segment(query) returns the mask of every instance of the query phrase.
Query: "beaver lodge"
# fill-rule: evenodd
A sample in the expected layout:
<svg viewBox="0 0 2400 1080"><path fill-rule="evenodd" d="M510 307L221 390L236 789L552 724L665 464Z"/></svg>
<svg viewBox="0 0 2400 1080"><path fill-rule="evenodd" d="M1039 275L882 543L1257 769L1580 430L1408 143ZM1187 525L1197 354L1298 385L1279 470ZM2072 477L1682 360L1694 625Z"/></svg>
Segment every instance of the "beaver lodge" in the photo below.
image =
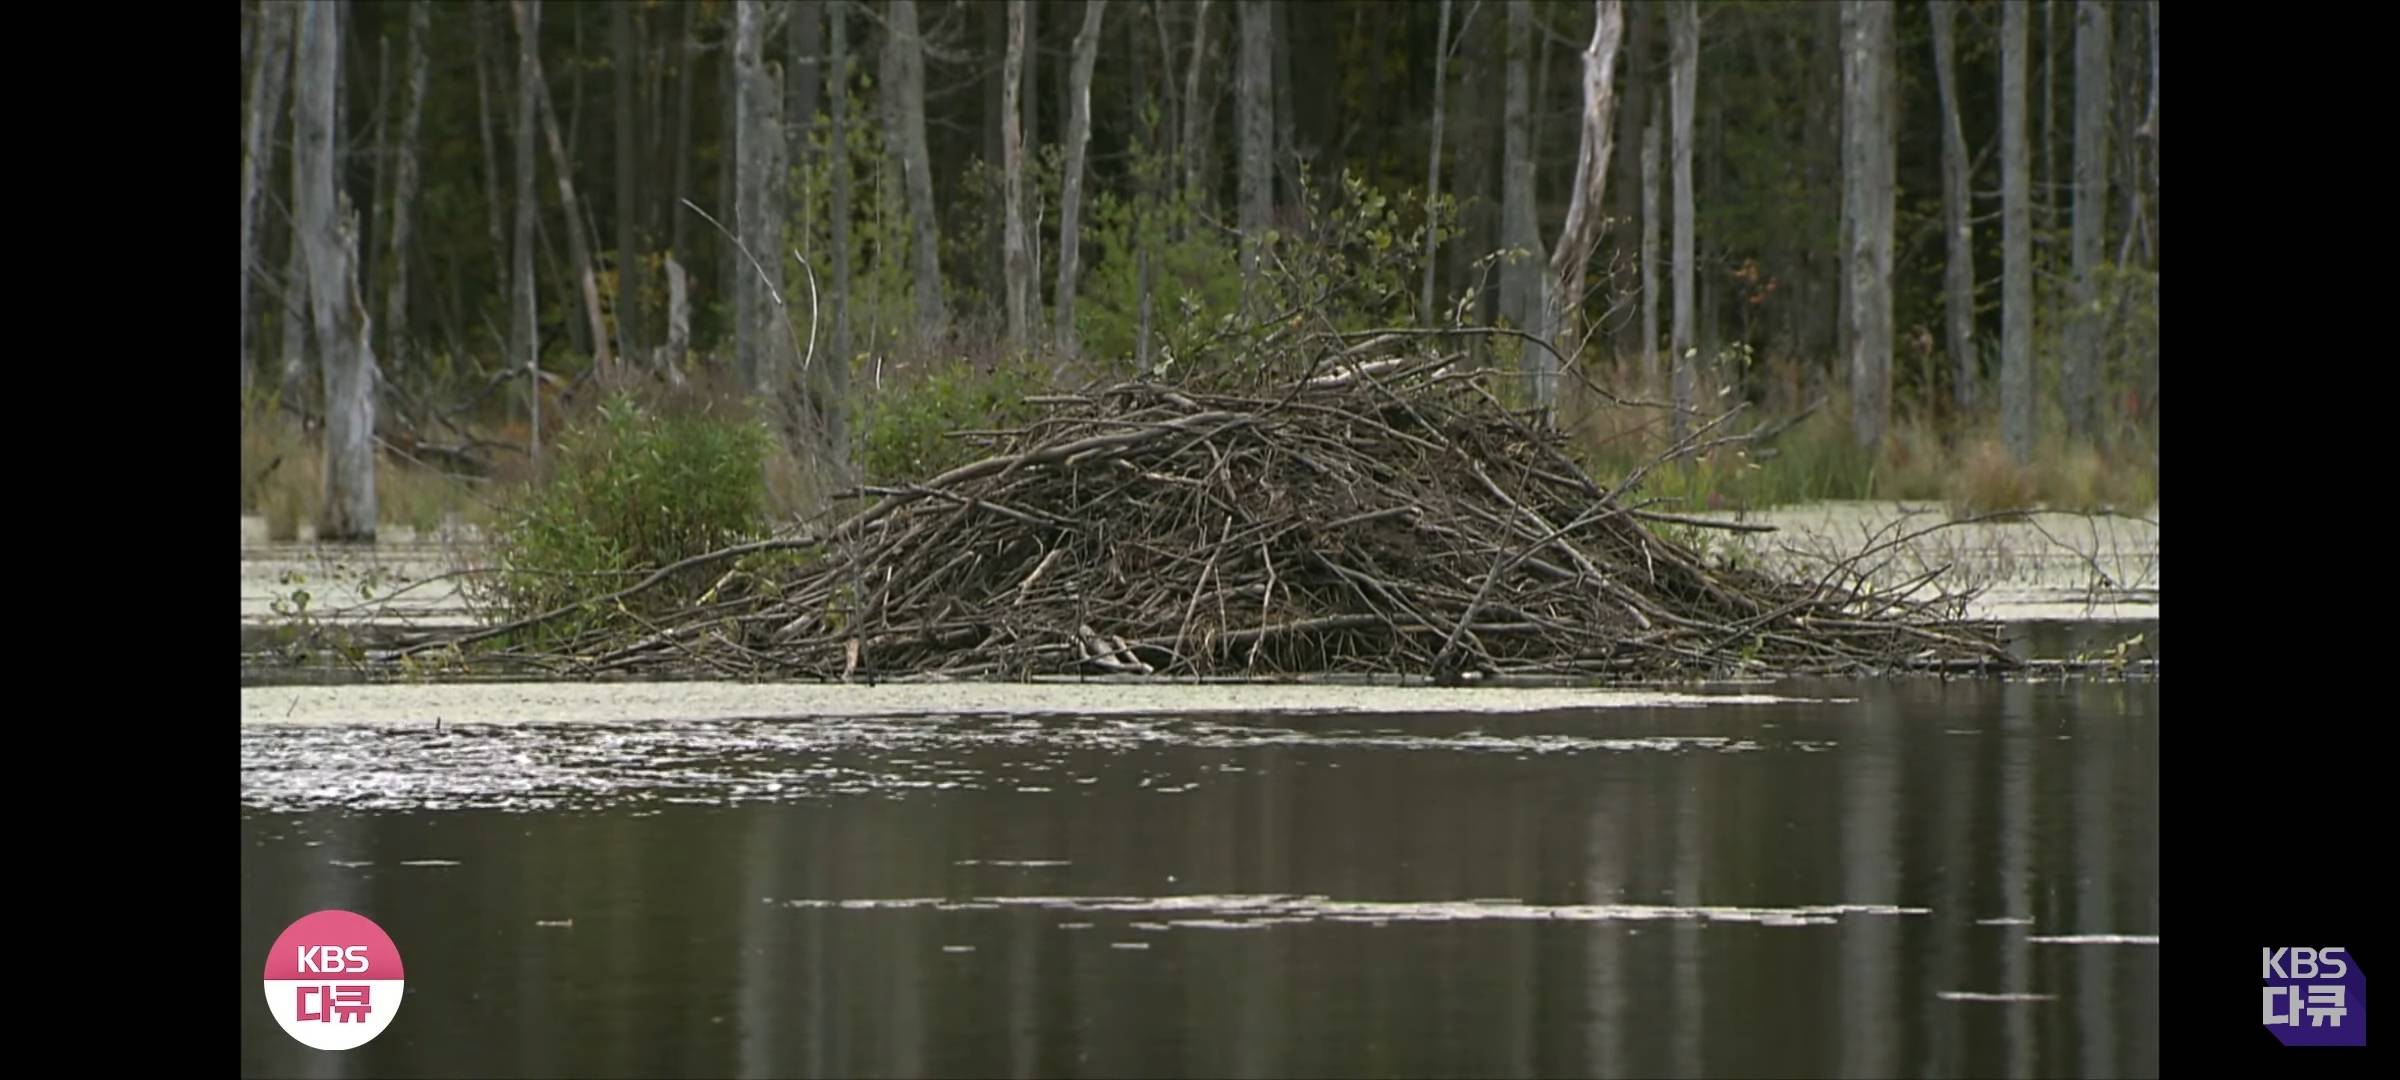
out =
<svg viewBox="0 0 2400 1080"><path fill-rule="evenodd" d="M628 588L574 606L402 650L527 662L564 676L609 674L801 679L1129 674L1161 678L1335 674L1412 676L1447 683L1482 675L1550 674L1614 681L2014 666L1993 626L1965 621L1962 596L1867 590L1858 566L1874 548L1807 581L1716 565L1660 528L1758 528L1672 518L1637 495L1643 475L1670 458L1730 441L1707 425L1653 463L1604 487L1570 459L1562 437L1501 404L1500 372L1429 354L1363 361L1409 336L1387 333L1323 352L1307 375L1249 391L1138 381L1034 400L1046 414L1018 429L977 433L989 455L920 483L856 490L870 505L821 532L735 547L666 567ZM702 603L638 616L621 602L665 581L700 576ZM554 619L574 625L572 633L529 634ZM727 569L780 550L767 569Z"/></svg>

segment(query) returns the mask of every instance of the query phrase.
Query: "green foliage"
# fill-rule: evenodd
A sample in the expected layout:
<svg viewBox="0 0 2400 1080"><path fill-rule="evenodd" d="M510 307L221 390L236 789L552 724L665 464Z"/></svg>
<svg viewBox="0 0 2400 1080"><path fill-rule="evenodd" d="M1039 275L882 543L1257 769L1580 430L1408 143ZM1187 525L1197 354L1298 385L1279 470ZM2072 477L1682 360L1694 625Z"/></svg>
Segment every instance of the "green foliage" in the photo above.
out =
<svg viewBox="0 0 2400 1080"><path fill-rule="evenodd" d="M755 421L701 413L661 415L620 394L608 401L587 422L569 431L553 451L548 478L525 489L505 510L492 546L497 572L471 586L480 600L512 619L613 593L662 567L707 552L759 538L768 526L762 465L774 442L769 428ZM726 568L699 567L624 602L634 614L691 605ZM565 633L617 612L596 607L544 630Z"/></svg>
<svg viewBox="0 0 2400 1080"><path fill-rule="evenodd" d="M966 362L948 365L912 383L874 397L865 417L865 462L868 478L877 483L897 483L924 480L977 457L976 445L947 435L957 430L1003 428L1031 420L1038 411L1023 400L1042 391L1046 373L1029 358L1011 358L985 374Z"/></svg>
<svg viewBox="0 0 2400 1080"><path fill-rule="evenodd" d="M1087 352L1130 370L1138 331L1142 245L1154 253L1151 321L1157 373L1248 379L1271 373L1223 369L1221 358L1249 354L1225 346L1292 329L1351 331L1414 324L1426 220L1421 194L1411 190L1397 199L1348 172L1330 194L1315 184L1303 168L1296 230L1270 230L1262 242L1258 278L1244 287L1238 241L1230 233L1207 224L1183 192L1165 198L1146 193L1164 185L1139 183L1145 194L1129 199L1105 191L1096 198L1091 234L1101 253L1079 299L1078 318ZM1456 203L1446 198L1434 206L1431 225L1452 236ZM1160 164L1147 156L1136 159L1137 179Z"/></svg>
<svg viewBox="0 0 2400 1080"><path fill-rule="evenodd" d="M806 163L792 166L789 193L791 242L811 256L823 301L820 317L830 324L833 317L832 216L834 169L846 167L851 171L848 257L850 269L848 308L853 350L862 352L883 346L915 321L916 303L911 255L911 220L897 164L887 160L884 123L875 111L873 78L860 72L851 81L842 153L834 153L831 114L820 112L810 130ZM785 252L783 267L786 282L805 283L805 271Z"/></svg>

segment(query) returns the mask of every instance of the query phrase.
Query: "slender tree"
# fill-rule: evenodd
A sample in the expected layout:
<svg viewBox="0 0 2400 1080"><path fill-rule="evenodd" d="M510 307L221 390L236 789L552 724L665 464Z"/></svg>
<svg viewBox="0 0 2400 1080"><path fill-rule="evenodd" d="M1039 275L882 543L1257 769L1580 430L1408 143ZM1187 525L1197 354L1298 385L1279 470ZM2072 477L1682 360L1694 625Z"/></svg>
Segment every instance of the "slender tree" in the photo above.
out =
<svg viewBox="0 0 2400 1080"><path fill-rule="evenodd" d="M2030 463L2033 443L2033 273L2031 239L2030 156L2027 141L2027 17L2024 4L2006 4L2002 5L2001 92L2001 159L2003 180L2002 424L2004 441L2017 464Z"/></svg>
<svg viewBox="0 0 2400 1080"><path fill-rule="evenodd" d="M1853 433L1858 444L1872 452L1880 448L1889 417L1892 356L1891 268L1893 244L1894 160L1889 98L1892 45L1892 7L1876 0L1846 0L1852 5L1849 36L1845 40L1845 98L1844 137L1848 151L1844 182L1852 231L1848 239L1852 282L1849 318L1851 329L1850 377Z"/></svg>
<svg viewBox="0 0 2400 1080"><path fill-rule="evenodd" d="M943 334L948 322L941 280L938 233L925 122L923 45L915 0L892 0L886 15L888 25L884 55L884 80L888 114L887 151L901 167L912 229L911 244L919 333L929 340Z"/></svg>
<svg viewBox="0 0 2400 1080"><path fill-rule="evenodd" d="M1658 388L1658 302L1660 287L1658 268L1659 257L1660 149L1663 103L1654 98L1651 102L1642 145L1641 286L1642 292L1642 391L1645 397L1655 396Z"/></svg>
<svg viewBox="0 0 2400 1080"><path fill-rule="evenodd" d="M637 149L644 139L636 121L642 115L636 104L636 71L640 55L634 36L635 4L611 4L613 47L615 129L611 140L615 148L617 271L615 314L619 354L630 367L644 354L646 321L643 310L645 265L637 234L640 193Z"/></svg>
<svg viewBox="0 0 2400 1080"><path fill-rule="evenodd" d="M1440 201L1440 172L1443 144L1444 114L1443 107L1446 87L1451 1L1443 0L1439 6L1433 99L1432 126L1428 155L1428 176L1426 189L1427 225L1424 238L1424 264L1419 314L1426 326L1437 326L1441 320L1435 306L1438 233L1434 225Z"/></svg>
<svg viewBox="0 0 2400 1080"><path fill-rule="evenodd" d="M2080 0L2076 9L2072 229L2073 313L2062 387L2069 438L2079 440L2096 436L2102 354L2102 315L2098 284L2108 196L2107 165L2108 110L2110 105L2110 5L2093 0Z"/></svg>
<svg viewBox="0 0 2400 1080"><path fill-rule="evenodd" d="M1979 377L1972 337L1974 294L1973 236L1969 161L1960 115L1954 72L1956 0L1934 0L1929 4L1942 119L1945 229L1948 244L1945 271L1946 344L1953 364L1953 392L1956 408L1963 416L1976 408Z"/></svg>
<svg viewBox="0 0 2400 1080"><path fill-rule="evenodd" d="M1256 277L1260 246L1272 222L1272 163L1273 153L1270 12L1264 3L1251 2L1238 5L1240 48L1238 81L1240 162L1239 226L1243 239L1242 268L1246 283Z"/></svg>
<svg viewBox="0 0 2400 1080"><path fill-rule="evenodd" d="M423 109L427 88L426 39L430 32L430 5L422 0L409 3L409 24L406 51L406 86L391 214L391 256L385 306L386 352L391 370L402 370L406 365L409 273L414 213L421 180L419 153Z"/></svg>
<svg viewBox="0 0 2400 1080"><path fill-rule="evenodd" d="M768 14L764 0L737 0L734 6L733 65L735 73L735 230L744 248L732 286L737 312L736 343L737 365L746 389L765 396L781 385L793 333L784 317L782 267L785 256L783 220L774 205L772 190L782 179L775 162L782 133L781 94L765 67L764 41Z"/></svg>
<svg viewBox="0 0 2400 1080"><path fill-rule="evenodd" d="M1179 146L1182 157L1182 179L1186 190L1198 206L1205 208L1212 203L1213 174L1210 170L1210 145L1217 99L1222 92L1203 93L1203 82L1208 66L1212 0L1200 0L1193 14L1191 55L1188 62L1184 92L1186 103Z"/></svg>
<svg viewBox="0 0 2400 1080"><path fill-rule="evenodd" d="M1697 88L1698 20L1695 0L1670 0L1670 64L1674 218L1671 265L1674 281L1670 361L1673 373L1673 404L1672 437L1679 442L1685 437L1695 403L1694 310L1694 213L1691 169L1692 133Z"/></svg>
<svg viewBox="0 0 2400 1080"><path fill-rule="evenodd" d="M1515 326L1539 337L1548 337L1534 325L1543 313L1539 305L1539 265L1544 256L1537 233L1528 76L1532 15L1531 0L1508 0L1506 42L1506 93L1503 117L1503 168L1501 217L1502 245L1510 252L1500 274L1500 313ZM1529 354L1520 354L1528 366L1535 362Z"/></svg>
<svg viewBox="0 0 2400 1080"><path fill-rule="evenodd" d="M528 377L531 455L538 461L541 447L539 347L537 337L537 301L534 276L535 225L538 208L535 199L535 144L540 80L534 42L540 15L540 0L514 0L520 38L516 126L512 133L515 149L514 189L515 203L512 331L510 349L514 363L524 369Z"/></svg>
<svg viewBox="0 0 2400 1080"><path fill-rule="evenodd" d="M853 160L849 145L849 97L851 73L848 40L848 0L827 0L829 54L826 72L833 152L829 216L833 267L832 326L829 376L846 384L852 358L849 307L851 291L850 230ZM839 391L832 398L840 401Z"/></svg>
<svg viewBox="0 0 2400 1080"><path fill-rule="evenodd" d="M1079 269L1080 219L1083 197L1085 164L1091 126L1090 88L1094 70L1106 0L1086 0L1082 26L1074 40L1070 85L1070 103L1063 168L1054 336L1063 355L1073 357L1079 348L1074 321Z"/></svg>
<svg viewBox="0 0 2400 1080"><path fill-rule="evenodd" d="M324 464L317 538L325 542L373 541L376 535L377 509L374 442L376 370L367 311L357 274L358 237L356 215L339 192L333 151L335 92L340 77L334 3L312 0L299 11L295 139L298 185L293 198L300 243L306 252L310 297L325 399Z"/></svg>
<svg viewBox="0 0 2400 1080"><path fill-rule="evenodd" d="M1027 291L1036 287L1034 269L1030 264L1024 208L1024 146L1019 100L1025 44L1027 0L1010 0L1006 11L1008 31L1002 79L1001 114L1004 172L1004 280L1008 342L1011 348L1025 347L1031 320Z"/></svg>
<svg viewBox="0 0 2400 1080"><path fill-rule="evenodd" d="M604 370L613 366L613 356L596 277L590 239L574 181L574 154L565 141L546 82L538 52L538 25L528 22L527 4L514 7L519 23L524 68L531 83L528 92L537 102L541 133L549 153L565 219L562 231L567 239L570 267L578 285L586 317L588 335L596 366Z"/></svg>
<svg viewBox="0 0 2400 1080"><path fill-rule="evenodd" d="M252 58L252 71L246 120L241 218L241 388L246 398L251 391L257 359L252 353L251 336L254 324L251 296L253 279L263 276L261 210L275 156L275 135L279 128L286 82L294 60L292 6L282 3L265 3L261 7Z"/></svg>
<svg viewBox="0 0 2400 1080"><path fill-rule="evenodd" d="M1614 73L1624 29L1621 0L1596 0L1594 33L1582 56L1581 136L1570 205L1544 281L1545 332L1570 361L1578 359L1574 346L1575 316L1582 300L1585 271L1601 235L1616 110ZM1538 380L1531 398L1546 415L1555 408L1558 399L1556 358L1542 352L1533 369Z"/></svg>
<svg viewBox="0 0 2400 1080"><path fill-rule="evenodd" d="M1612 190L1614 233L1612 266L1620 260L1638 260L1643 254L1641 238L1651 227L1642 203L1646 165L1641 156L1646 146L1642 139L1628 137L1619 140L1615 167L1617 179ZM1625 5L1626 39L1623 62L1623 111L1628 127L1642 124L1644 139L1648 136L1647 123L1652 111L1653 88L1652 0L1627 0ZM1642 327L1634 320L1627 320L1617 342L1617 354L1640 353L1646 362L1655 358L1655 341L1637 347L1632 343Z"/></svg>

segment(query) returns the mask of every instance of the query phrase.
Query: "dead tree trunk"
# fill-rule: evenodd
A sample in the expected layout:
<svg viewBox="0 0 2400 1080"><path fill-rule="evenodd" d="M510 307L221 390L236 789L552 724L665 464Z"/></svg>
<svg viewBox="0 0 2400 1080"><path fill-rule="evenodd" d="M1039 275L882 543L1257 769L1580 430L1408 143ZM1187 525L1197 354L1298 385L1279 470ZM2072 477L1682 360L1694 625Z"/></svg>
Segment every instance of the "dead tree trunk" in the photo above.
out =
<svg viewBox="0 0 2400 1080"><path fill-rule="evenodd" d="M1182 154L1182 181L1196 209L1207 210L1214 189L1210 152L1216 103L1221 94L1215 89L1203 94L1203 79L1209 55L1211 0L1200 0L1193 17L1192 52L1188 64L1184 92L1186 103L1179 146Z"/></svg>
<svg viewBox="0 0 2400 1080"><path fill-rule="evenodd" d="M252 354L251 336L255 325L251 300L253 279L263 275L261 264L261 209L275 155L275 135L280 125L285 87L294 57L291 7L285 3L262 4L254 49L246 128L241 215L241 388L245 399L251 394L257 357Z"/></svg>
<svg viewBox="0 0 2400 1080"><path fill-rule="evenodd" d="M1641 139L1629 137L1619 142L1612 201L1617 235L1610 241L1612 271L1627 262L1638 262L1642 255L1641 238L1650 226L1643 207L1645 165L1641 156L1645 145ZM1647 0L1628 0L1625 6L1624 92L1622 113L1629 127L1639 127L1646 139L1653 95L1652 3ZM1632 342L1642 328L1635 320L1627 320L1615 343L1617 356L1640 351L1646 363L1654 357L1655 342L1633 349Z"/></svg>
<svg viewBox="0 0 2400 1080"><path fill-rule="evenodd" d="M1008 31L1000 102L1004 180L1004 280L1008 343L1011 350L1025 348L1030 322L1027 300L1035 270L1029 265L1024 207L1024 150L1020 106L1027 0L1011 0L1006 11Z"/></svg>
<svg viewBox="0 0 2400 1080"><path fill-rule="evenodd" d="M517 0L518 27L522 41L519 52L517 121L513 136L515 147L514 191L516 204L514 231L513 312L511 351L514 362L525 370L527 377L530 455L540 461L540 381L536 285L534 277L536 204L534 140L538 119L539 76L533 40L539 26L540 0Z"/></svg>
<svg viewBox="0 0 2400 1080"><path fill-rule="evenodd" d="M306 252L312 312L325 396L323 496L318 519L318 539L325 542L374 541L377 516L374 440L374 396L377 377L367 317L357 275L358 238L355 212L343 204L335 177L333 143L335 88L340 77L333 3L311 2L299 13L295 141L300 180L294 201L299 240Z"/></svg>
<svg viewBox="0 0 2400 1080"><path fill-rule="evenodd" d="M1547 336L1535 325L1543 313L1539 305L1539 262L1543 259L1535 215L1528 71L1532 15L1530 0L1509 0L1506 15L1506 86L1503 119L1503 163L1501 221L1501 245L1509 251L1500 273L1500 314L1514 326L1547 341ZM1531 372L1535 348L1528 346L1520 355L1520 369Z"/></svg>
<svg viewBox="0 0 2400 1080"><path fill-rule="evenodd" d="M2004 440L2013 459L2020 465L2030 463L2033 445L2033 282L2029 147L2027 143L2027 17L2024 5L2005 3L2002 7L2001 90L2001 158L2003 181L2002 423Z"/></svg>
<svg viewBox="0 0 2400 1080"><path fill-rule="evenodd" d="M480 7L476 9L475 71L477 88L478 122L485 176L484 205L496 286L505 287L511 280L510 235L503 223L506 183L496 146L493 117L496 99L508 94L504 73L493 53L498 39L491 7Z"/></svg>
<svg viewBox="0 0 2400 1080"><path fill-rule="evenodd" d="M2098 282L2108 199L2107 164L2108 111L2110 102L2110 6L2093 0L2080 0L2076 9L2072 232L2073 314L2063 373L2064 411L2071 441L2096 437L2103 341Z"/></svg>
<svg viewBox="0 0 2400 1080"><path fill-rule="evenodd" d="M426 39L430 32L430 5L420 0L409 5L409 30L406 48L406 79L404 111L397 151L396 178L391 210L391 258L385 308L386 352L391 370L404 369L408 352L407 328L408 268L414 210L420 178L419 145L423 108L427 85Z"/></svg>
<svg viewBox="0 0 2400 1080"><path fill-rule="evenodd" d="M1423 277L1420 307L1421 320L1428 327L1438 326L1441 321L1435 306L1438 239L1436 225L1440 200L1440 170L1443 146L1444 114L1443 109L1446 86L1451 0L1442 0L1439 8L1432 113L1432 127L1428 156L1428 179L1425 198L1426 218Z"/></svg>
<svg viewBox="0 0 2400 1080"><path fill-rule="evenodd" d="M765 0L738 0L734 7L733 64L735 83L735 231L748 255L737 252L737 271L731 283L737 309L736 364L746 392L771 395L781 386L793 334L777 301L783 296L784 224L775 207L772 188L780 179L775 167L781 132L781 96L764 65L764 43L767 14Z"/></svg>
<svg viewBox="0 0 2400 1080"><path fill-rule="evenodd" d="M885 51L885 80L892 125L887 134L889 151L902 167L912 229L911 242L919 332L927 341L939 337L947 326L947 313L942 291L935 206L930 173L930 156L925 132L923 55L916 0L893 0L887 13L888 29Z"/></svg>
<svg viewBox="0 0 2400 1080"><path fill-rule="evenodd" d="M640 57L633 33L634 5L624 4L611 6L615 55L614 103L616 127L611 140L615 146L617 271L615 312L619 355L629 366L645 355L644 280L645 267L637 237L639 197L637 148L643 140L637 122L635 71Z"/></svg>
<svg viewBox="0 0 2400 1080"><path fill-rule="evenodd" d="M1106 0L1086 0L1082 27L1074 39L1072 68L1070 72L1070 108L1064 146L1057 282L1055 292L1055 340L1062 355L1072 358L1078 353L1078 339L1074 321L1079 269L1079 236L1086 157L1091 127L1090 91Z"/></svg>
<svg viewBox="0 0 2400 1080"><path fill-rule="evenodd" d="M1615 68L1624 30L1621 0L1595 0L1595 29L1582 58L1582 123L1576 171L1568 211L1544 281L1545 324L1550 338L1568 362L1579 362L1574 315L1581 306L1585 270L1601 236L1616 111L1613 93ZM1557 407L1557 358L1543 352L1534 369L1537 380L1533 401L1546 415Z"/></svg>
<svg viewBox="0 0 2400 1080"><path fill-rule="evenodd" d="M829 341L829 375L846 383L852 357L848 301L851 287L850 230L853 159L848 142L850 71L847 28L848 0L832 0L828 5L829 62L826 67L827 93L831 123L831 187L829 215L833 286L831 299L832 331ZM839 402L839 393L830 399Z"/></svg>
<svg viewBox="0 0 2400 1080"><path fill-rule="evenodd" d="M1954 28L1956 13L1954 0L1933 0L1930 6L1937 78L1942 111L1945 230L1948 242L1945 275L1946 337L1954 372L1954 401L1959 414L1969 414L1976 408L1979 372L1973 341L1974 276L1970 168L1954 75Z"/></svg>
<svg viewBox="0 0 2400 1080"><path fill-rule="evenodd" d="M1686 435L1695 403L1694 314L1694 215L1691 164L1693 118L1695 109L1698 17L1694 0L1673 0L1670 13L1673 209L1672 273L1675 279L1670 355L1673 374L1673 401L1672 438L1680 443Z"/></svg>
<svg viewBox="0 0 2400 1080"><path fill-rule="evenodd" d="M1644 398L1654 398L1658 388L1658 301L1660 286L1658 270L1659 255L1660 151L1663 103L1652 99L1642 142L1641 175L1641 227L1642 353L1641 391Z"/></svg>
<svg viewBox="0 0 2400 1080"><path fill-rule="evenodd" d="M588 220L582 212L573 180L573 158L564 141L554 106L547 90L538 53L538 36L533 23L528 23L527 4L520 2L514 8L519 24L524 69L533 81L531 90L537 102L542 135L549 152L565 218L562 229L567 240L572 271L578 278L596 368L605 372L613 366L613 356L586 229Z"/></svg>
<svg viewBox="0 0 2400 1080"><path fill-rule="evenodd" d="M1238 82L1240 159L1239 228L1242 235L1242 265L1246 293L1250 282L1256 279L1259 249L1270 226L1272 211L1272 164L1273 152L1270 13L1264 3L1243 3L1238 8L1240 47Z"/></svg>
<svg viewBox="0 0 2400 1080"><path fill-rule="evenodd" d="M1894 155L1891 149L1889 76L1892 47L1892 8L1870 0L1850 0L1850 32L1845 41L1845 188L1852 231L1848 239L1852 282L1850 374L1853 434L1858 444L1871 452L1879 451L1888 422L1892 359L1891 265L1893 241Z"/></svg>

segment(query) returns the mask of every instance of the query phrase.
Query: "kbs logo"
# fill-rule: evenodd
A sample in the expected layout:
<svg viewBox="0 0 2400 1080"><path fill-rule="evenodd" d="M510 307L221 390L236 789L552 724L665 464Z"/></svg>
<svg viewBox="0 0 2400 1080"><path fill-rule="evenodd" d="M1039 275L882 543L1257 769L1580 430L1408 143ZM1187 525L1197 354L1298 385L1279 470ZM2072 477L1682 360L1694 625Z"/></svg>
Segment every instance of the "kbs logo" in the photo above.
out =
<svg viewBox="0 0 2400 1080"><path fill-rule="evenodd" d="M269 1008L285 1031L301 1043L320 1050L348 1050L370 1041L385 1029L400 1004L404 982L400 957L390 938L373 921L349 911L327 910L307 915L287 928L271 948L265 968L264 985Z"/></svg>
<svg viewBox="0 0 2400 1080"><path fill-rule="evenodd" d="M2342 947L2262 948L2264 1023L2284 1046L2363 1046L2365 1042L2364 974Z"/></svg>

